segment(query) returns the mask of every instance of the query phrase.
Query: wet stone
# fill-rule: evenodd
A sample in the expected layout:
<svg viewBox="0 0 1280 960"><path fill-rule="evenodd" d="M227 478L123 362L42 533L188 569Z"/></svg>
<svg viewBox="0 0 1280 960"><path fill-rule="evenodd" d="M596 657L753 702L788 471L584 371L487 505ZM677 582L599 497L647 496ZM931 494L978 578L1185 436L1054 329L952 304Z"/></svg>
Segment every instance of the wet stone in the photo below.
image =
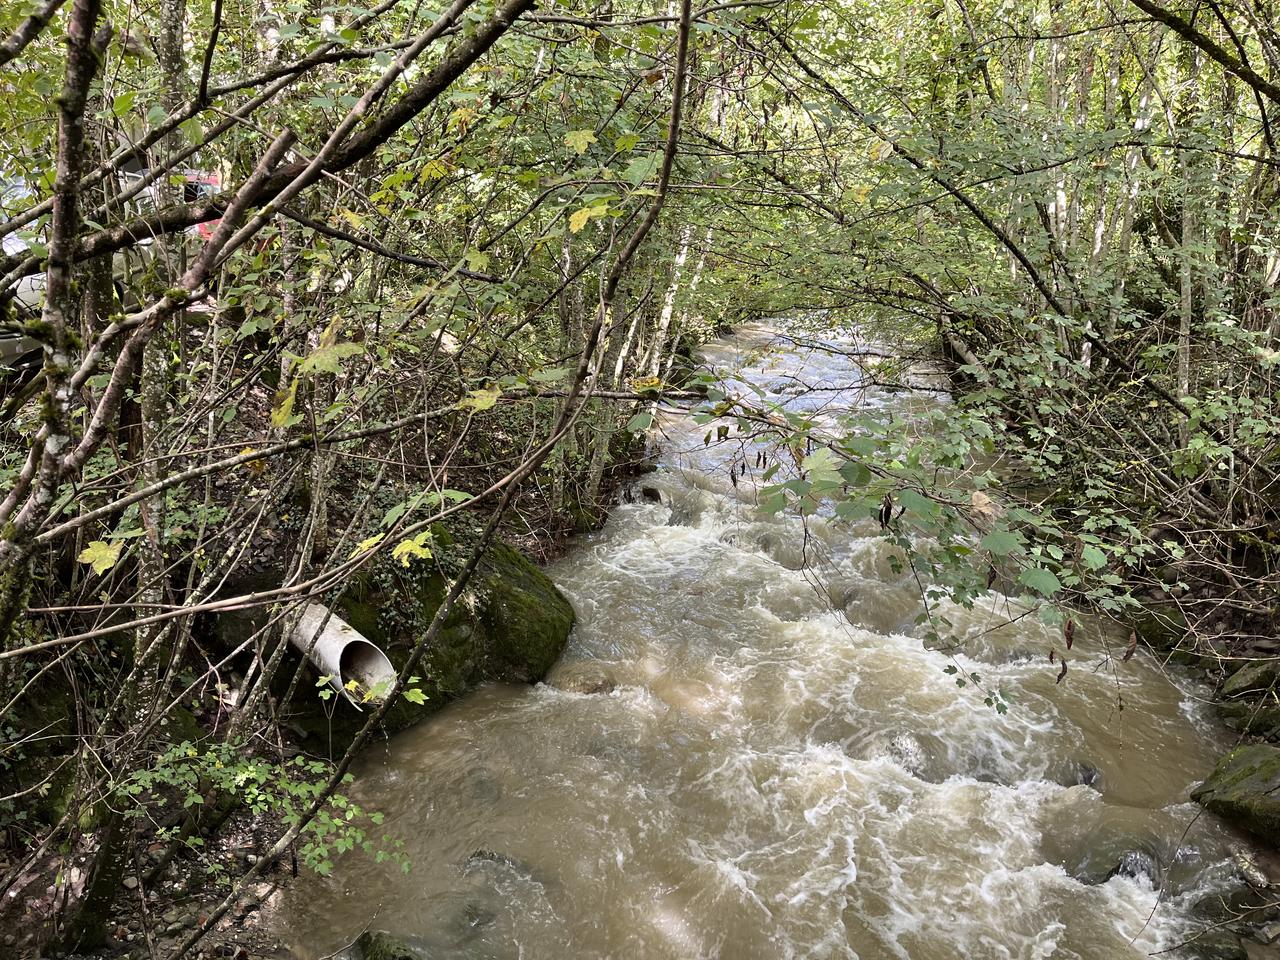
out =
<svg viewBox="0 0 1280 960"><path fill-rule="evenodd" d="M1144 883L1153 888L1157 885L1160 869L1156 860L1151 854L1141 850L1132 850L1124 853L1116 864L1104 878L1104 882L1108 881L1115 877L1126 877Z"/></svg>
<svg viewBox="0 0 1280 960"><path fill-rule="evenodd" d="M593 695L601 695L613 692L616 688L616 682L606 675L586 673L588 674L576 674L556 679L552 685L559 689L574 693Z"/></svg>
<svg viewBox="0 0 1280 960"><path fill-rule="evenodd" d="M1249 954L1237 937L1228 933L1212 931L1190 942L1180 954L1188 960L1249 960Z"/></svg>
<svg viewBox="0 0 1280 960"><path fill-rule="evenodd" d="M357 941L358 960L429 960L429 955L425 949L413 943L407 938L402 938L383 931L366 931Z"/></svg>
<svg viewBox="0 0 1280 960"><path fill-rule="evenodd" d="M1095 767L1085 762L1078 762L1071 767L1064 776L1055 781L1064 786L1087 786L1102 793L1103 778L1101 772Z"/></svg>

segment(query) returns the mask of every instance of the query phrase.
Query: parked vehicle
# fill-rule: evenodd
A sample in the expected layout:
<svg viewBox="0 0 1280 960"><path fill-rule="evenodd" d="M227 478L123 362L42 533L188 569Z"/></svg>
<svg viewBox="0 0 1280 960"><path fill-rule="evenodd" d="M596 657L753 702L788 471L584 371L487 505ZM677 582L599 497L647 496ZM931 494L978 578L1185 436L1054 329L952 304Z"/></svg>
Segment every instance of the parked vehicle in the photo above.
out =
<svg viewBox="0 0 1280 960"><path fill-rule="evenodd" d="M221 192L220 178L216 174L195 170L185 170L180 172L184 180L183 203L192 203L210 198ZM206 240L210 238L220 223L220 219L199 224L187 231Z"/></svg>
<svg viewBox="0 0 1280 960"><path fill-rule="evenodd" d="M136 245L113 255L113 281L122 303L131 305L132 278L147 267L152 255L152 238L142 238ZM40 342L15 330L0 328L0 367L20 369L36 365L40 359ZM18 319L23 320L38 316L43 308L46 283L46 276L42 272L22 278L11 289L13 305ZM6 219L34 205L40 199L24 178L0 173L0 219ZM25 254L41 239L39 231L29 232L19 230L0 237L0 246L7 257ZM128 203L129 210L135 213L151 211L155 206L153 188L149 187ZM141 172L120 174L120 185L123 191L143 176Z"/></svg>

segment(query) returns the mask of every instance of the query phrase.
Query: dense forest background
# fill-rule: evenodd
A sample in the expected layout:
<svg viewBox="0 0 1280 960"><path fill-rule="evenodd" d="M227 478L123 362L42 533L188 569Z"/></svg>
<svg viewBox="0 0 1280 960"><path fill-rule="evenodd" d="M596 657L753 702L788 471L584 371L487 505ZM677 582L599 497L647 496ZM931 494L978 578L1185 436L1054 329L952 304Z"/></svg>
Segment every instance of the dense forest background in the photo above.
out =
<svg viewBox="0 0 1280 960"><path fill-rule="evenodd" d="M1280 36L1270 0L1002 0L543 4L522 0L358 4L225 0L9 0L0 11L0 290L6 351L0 480L0 828L5 834L0 892L45 869L53 892L37 911L50 939L85 948L102 943L122 869L146 843L190 851L238 803L278 815L281 835L248 879L303 843L313 867L349 846L376 844L376 813L341 805L349 760L402 698L421 703L433 678L420 669L496 541L543 558L601 519L665 398L698 401L709 428L776 435L795 468L769 475L763 510L810 509L833 497L844 519L879 515L934 589L967 600L994 586L1103 614L1139 639L1210 665L1268 655L1275 633L1278 313ZM380 691L346 748L321 759L288 756L279 733L287 704L319 693L287 649L300 603L418 571L439 572L443 587L390 691ZM789 316L793 333L835 328L857 340L869 377L893 386L922 361L946 365L955 397L912 432L853 411L838 430L706 381L690 361L697 346L740 320ZM266 621L234 643L211 624L224 613L255 609ZM237 876L183 945L188 948L234 904L247 880ZM1010 692L979 690L998 711ZM1253 702L1244 724L1275 710Z"/></svg>

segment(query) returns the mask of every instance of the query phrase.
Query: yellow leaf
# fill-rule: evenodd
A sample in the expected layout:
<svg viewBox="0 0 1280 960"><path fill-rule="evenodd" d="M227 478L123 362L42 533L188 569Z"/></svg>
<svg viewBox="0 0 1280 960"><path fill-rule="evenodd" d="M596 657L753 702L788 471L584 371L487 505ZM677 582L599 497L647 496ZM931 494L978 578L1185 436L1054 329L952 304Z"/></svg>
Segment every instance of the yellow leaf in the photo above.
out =
<svg viewBox="0 0 1280 960"><path fill-rule="evenodd" d="M465 132L477 116L477 111L469 106L464 106L456 109L449 115L446 125L448 130L452 131Z"/></svg>
<svg viewBox="0 0 1280 960"><path fill-rule="evenodd" d="M445 161L441 159L434 159L425 164L419 176L420 183L425 183L429 180L439 180L445 177L448 172L448 167Z"/></svg>
<svg viewBox="0 0 1280 960"><path fill-rule="evenodd" d="M580 155L586 151L590 144L594 143L598 140L593 130L587 129L570 131L564 138L564 143Z"/></svg>
<svg viewBox="0 0 1280 960"><path fill-rule="evenodd" d="M495 385L471 391L458 405L463 409L471 409L477 412L487 410L493 407L501 395L501 389Z"/></svg>
<svg viewBox="0 0 1280 960"><path fill-rule="evenodd" d="M431 530L425 530L412 538L403 540L393 548L392 553L393 558L397 559L403 566L408 567L412 558L419 558L428 559L432 557L432 552L427 545L431 538Z"/></svg>
<svg viewBox="0 0 1280 960"><path fill-rule="evenodd" d="M384 534L379 533L360 542L351 553L350 557L354 558L376 547L384 538Z"/></svg>
<svg viewBox="0 0 1280 960"><path fill-rule="evenodd" d="M589 220L605 215L608 210L607 204L599 204L584 207L574 212L570 217L569 226L572 233L580 232Z"/></svg>
<svg viewBox="0 0 1280 960"><path fill-rule="evenodd" d="M363 227L364 221L362 217L357 213L345 208L339 210L340 216L354 229L358 230Z"/></svg>
<svg viewBox="0 0 1280 960"><path fill-rule="evenodd" d="M95 574L101 574L110 569L118 562L123 546L122 541L109 544L103 541L93 541L84 548L78 556L79 562L89 564Z"/></svg>
<svg viewBox="0 0 1280 960"><path fill-rule="evenodd" d="M264 461L260 459L254 459L245 462L245 467L252 473L256 475L260 475L266 470L266 465ZM256 452L255 448L247 447L240 451L240 455L252 454Z"/></svg>
<svg viewBox="0 0 1280 960"><path fill-rule="evenodd" d="M293 413L297 390L297 382L296 380L285 390L279 391L276 395L276 403L271 412L271 425L277 429L282 429L296 422Z"/></svg>
<svg viewBox="0 0 1280 960"><path fill-rule="evenodd" d="M876 161L881 161L886 159L893 154L893 145L883 140L875 140L868 149L868 155L871 160Z"/></svg>

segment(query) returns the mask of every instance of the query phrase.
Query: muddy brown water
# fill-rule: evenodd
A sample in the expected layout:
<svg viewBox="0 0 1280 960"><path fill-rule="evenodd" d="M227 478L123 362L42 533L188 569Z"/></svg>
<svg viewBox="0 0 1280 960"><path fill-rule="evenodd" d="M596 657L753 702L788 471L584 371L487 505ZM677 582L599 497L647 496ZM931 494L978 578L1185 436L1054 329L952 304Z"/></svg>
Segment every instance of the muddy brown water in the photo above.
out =
<svg viewBox="0 0 1280 960"><path fill-rule="evenodd" d="M1002 717L943 671L951 661L919 640L920 596L872 525L759 515L750 474L733 487L725 464L745 453L736 438L703 446L705 428L676 413L665 416L659 471L641 481L652 493L617 508L605 526L549 571L580 617L568 649L546 683L531 687L487 686L361 758L351 795L385 814L387 833L403 839L412 872L357 854L339 858L331 878L301 878L271 907L273 924L290 949L311 960L337 952L368 926L415 938L433 958L778 958L1102 960L1142 957L1174 946L1199 927L1189 916L1195 900L1235 883L1227 846L1237 839L1186 799L1227 741L1197 687L1142 653L1120 670L1095 669L1104 652L1095 628L1082 628L1069 681L1059 685L1044 656L1057 633L995 594L975 610L943 609L966 642L958 663L1014 693L1014 706ZM877 405L898 417L942 401L930 396L846 389L860 374L846 357L776 342L768 328L747 329L707 351L707 364L739 373L796 407ZM1158 873L1162 891L1144 875L1104 877L1131 850ZM831 388L797 396L798 381Z"/></svg>

